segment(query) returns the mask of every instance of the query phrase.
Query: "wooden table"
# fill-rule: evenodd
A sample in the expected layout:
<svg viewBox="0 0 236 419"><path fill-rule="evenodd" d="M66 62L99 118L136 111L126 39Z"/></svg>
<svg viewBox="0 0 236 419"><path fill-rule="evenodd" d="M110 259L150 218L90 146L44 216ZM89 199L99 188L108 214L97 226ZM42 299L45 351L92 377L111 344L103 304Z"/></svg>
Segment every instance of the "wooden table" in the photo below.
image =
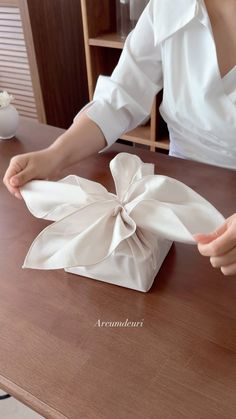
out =
<svg viewBox="0 0 236 419"><path fill-rule="evenodd" d="M199 255L195 246L179 244L174 245L163 265L150 292L145 294L66 273L62 270L52 271L21 270L21 266L31 241L47 223L36 219L27 210L24 203L13 198L1 184L0 215L0 267L0 387L47 418L94 419L196 419L236 419L236 277L226 277L211 267L208 259ZM101 182L112 191L113 186L108 167L109 161L120 151L134 152L147 162L156 163L156 172L174 177L184 182L207 198L227 217L236 210L236 172L193 162L180 160L156 153L120 145L116 145L103 154L93 156L68 171L84 177ZM22 121L16 139L0 143L0 165L2 176L11 157L16 154L44 147L57 137L61 130L31 122ZM95 327L97 321L123 321L127 319L134 321L143 320L143 327L128 328Z"/></svg>

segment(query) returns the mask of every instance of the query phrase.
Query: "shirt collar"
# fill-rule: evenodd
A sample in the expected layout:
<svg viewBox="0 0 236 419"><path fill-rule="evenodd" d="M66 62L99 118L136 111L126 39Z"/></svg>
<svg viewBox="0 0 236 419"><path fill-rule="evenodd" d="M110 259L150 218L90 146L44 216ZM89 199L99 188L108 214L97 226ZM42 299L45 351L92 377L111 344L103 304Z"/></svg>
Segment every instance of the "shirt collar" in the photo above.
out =
<svg viewBox="0 0 236 419"><path fill-rule="evenodd" d="M181 29L185 26L196 17L198 17L201 23L208 26L207 16L205 6L204 8L203 0L180 0L176 1L170 0L160 0L158 1L154 0L153 4L154 10L154 17L155 37L157 43L161 42L168 38Z"/></svg>

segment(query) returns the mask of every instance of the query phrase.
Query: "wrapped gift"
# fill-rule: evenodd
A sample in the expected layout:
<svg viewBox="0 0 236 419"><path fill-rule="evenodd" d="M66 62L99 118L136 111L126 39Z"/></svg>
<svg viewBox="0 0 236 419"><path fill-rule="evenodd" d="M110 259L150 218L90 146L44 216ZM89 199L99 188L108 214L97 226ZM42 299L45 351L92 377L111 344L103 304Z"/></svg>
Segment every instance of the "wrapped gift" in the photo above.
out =
<svg viewBox="0 0 236 419"><path fill-rule="evenodd" d="M101 184L73 175L67 177L57 182L33 180L21 188L21 193L30 212L36 217L54 221L37 236L30 248L24 262L23 268L46 269L56 269L63 268L68 272L145 292L149 290L170 248L173 241L194 244L193 233L208 233L219 227L224 221L224 217L206 200L186 185L172 178L160 175L154 175L154 165L141 162L139 157L126 153L120 153L110 163L110 169L114 180L116 193L111 193Z"/></svg>

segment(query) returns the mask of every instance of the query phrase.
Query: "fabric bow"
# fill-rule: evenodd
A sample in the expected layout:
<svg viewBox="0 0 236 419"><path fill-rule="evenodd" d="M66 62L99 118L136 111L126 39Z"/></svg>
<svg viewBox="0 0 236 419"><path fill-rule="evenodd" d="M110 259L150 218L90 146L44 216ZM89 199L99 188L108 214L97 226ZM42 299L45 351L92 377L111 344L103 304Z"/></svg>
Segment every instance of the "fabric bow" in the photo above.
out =
<svg viewBox="0 0 236 419"><path fill-rule="evenodd" d="M32 244L24 261L23 268L53 269L94 265L108 257L119 245L123 241L136 234L140 230L156 234L158 237L176 241L195 244L192 234L200 232L207 233L211 232L224 222L224 217L206 200L186 185L172 178L160 175L154 175L154 165L143 163L139 157L126 153L119 153L110 163L110 168L115 184L116 194L110 193L101 184L73 175L67 177L57 182L33 180L21 188L21 192L28 208L35 217L56 221L41 231Z"/></svg>

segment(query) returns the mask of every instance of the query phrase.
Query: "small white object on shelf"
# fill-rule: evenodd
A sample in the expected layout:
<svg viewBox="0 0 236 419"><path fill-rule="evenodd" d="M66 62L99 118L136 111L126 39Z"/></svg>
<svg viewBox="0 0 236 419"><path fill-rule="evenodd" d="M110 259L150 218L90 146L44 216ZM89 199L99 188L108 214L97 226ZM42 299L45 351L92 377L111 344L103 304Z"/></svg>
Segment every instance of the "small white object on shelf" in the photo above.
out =
<svg viewBox="0 0 236 419"><path fill-rule="evenodd" d="M18 112L15 107L11 104L12 100L14 99L12 95L8 94L8 92L4 91L0 93L0 140L7 140L12 138L15 134L18 126L19 120L19 116Z"/></svg>

